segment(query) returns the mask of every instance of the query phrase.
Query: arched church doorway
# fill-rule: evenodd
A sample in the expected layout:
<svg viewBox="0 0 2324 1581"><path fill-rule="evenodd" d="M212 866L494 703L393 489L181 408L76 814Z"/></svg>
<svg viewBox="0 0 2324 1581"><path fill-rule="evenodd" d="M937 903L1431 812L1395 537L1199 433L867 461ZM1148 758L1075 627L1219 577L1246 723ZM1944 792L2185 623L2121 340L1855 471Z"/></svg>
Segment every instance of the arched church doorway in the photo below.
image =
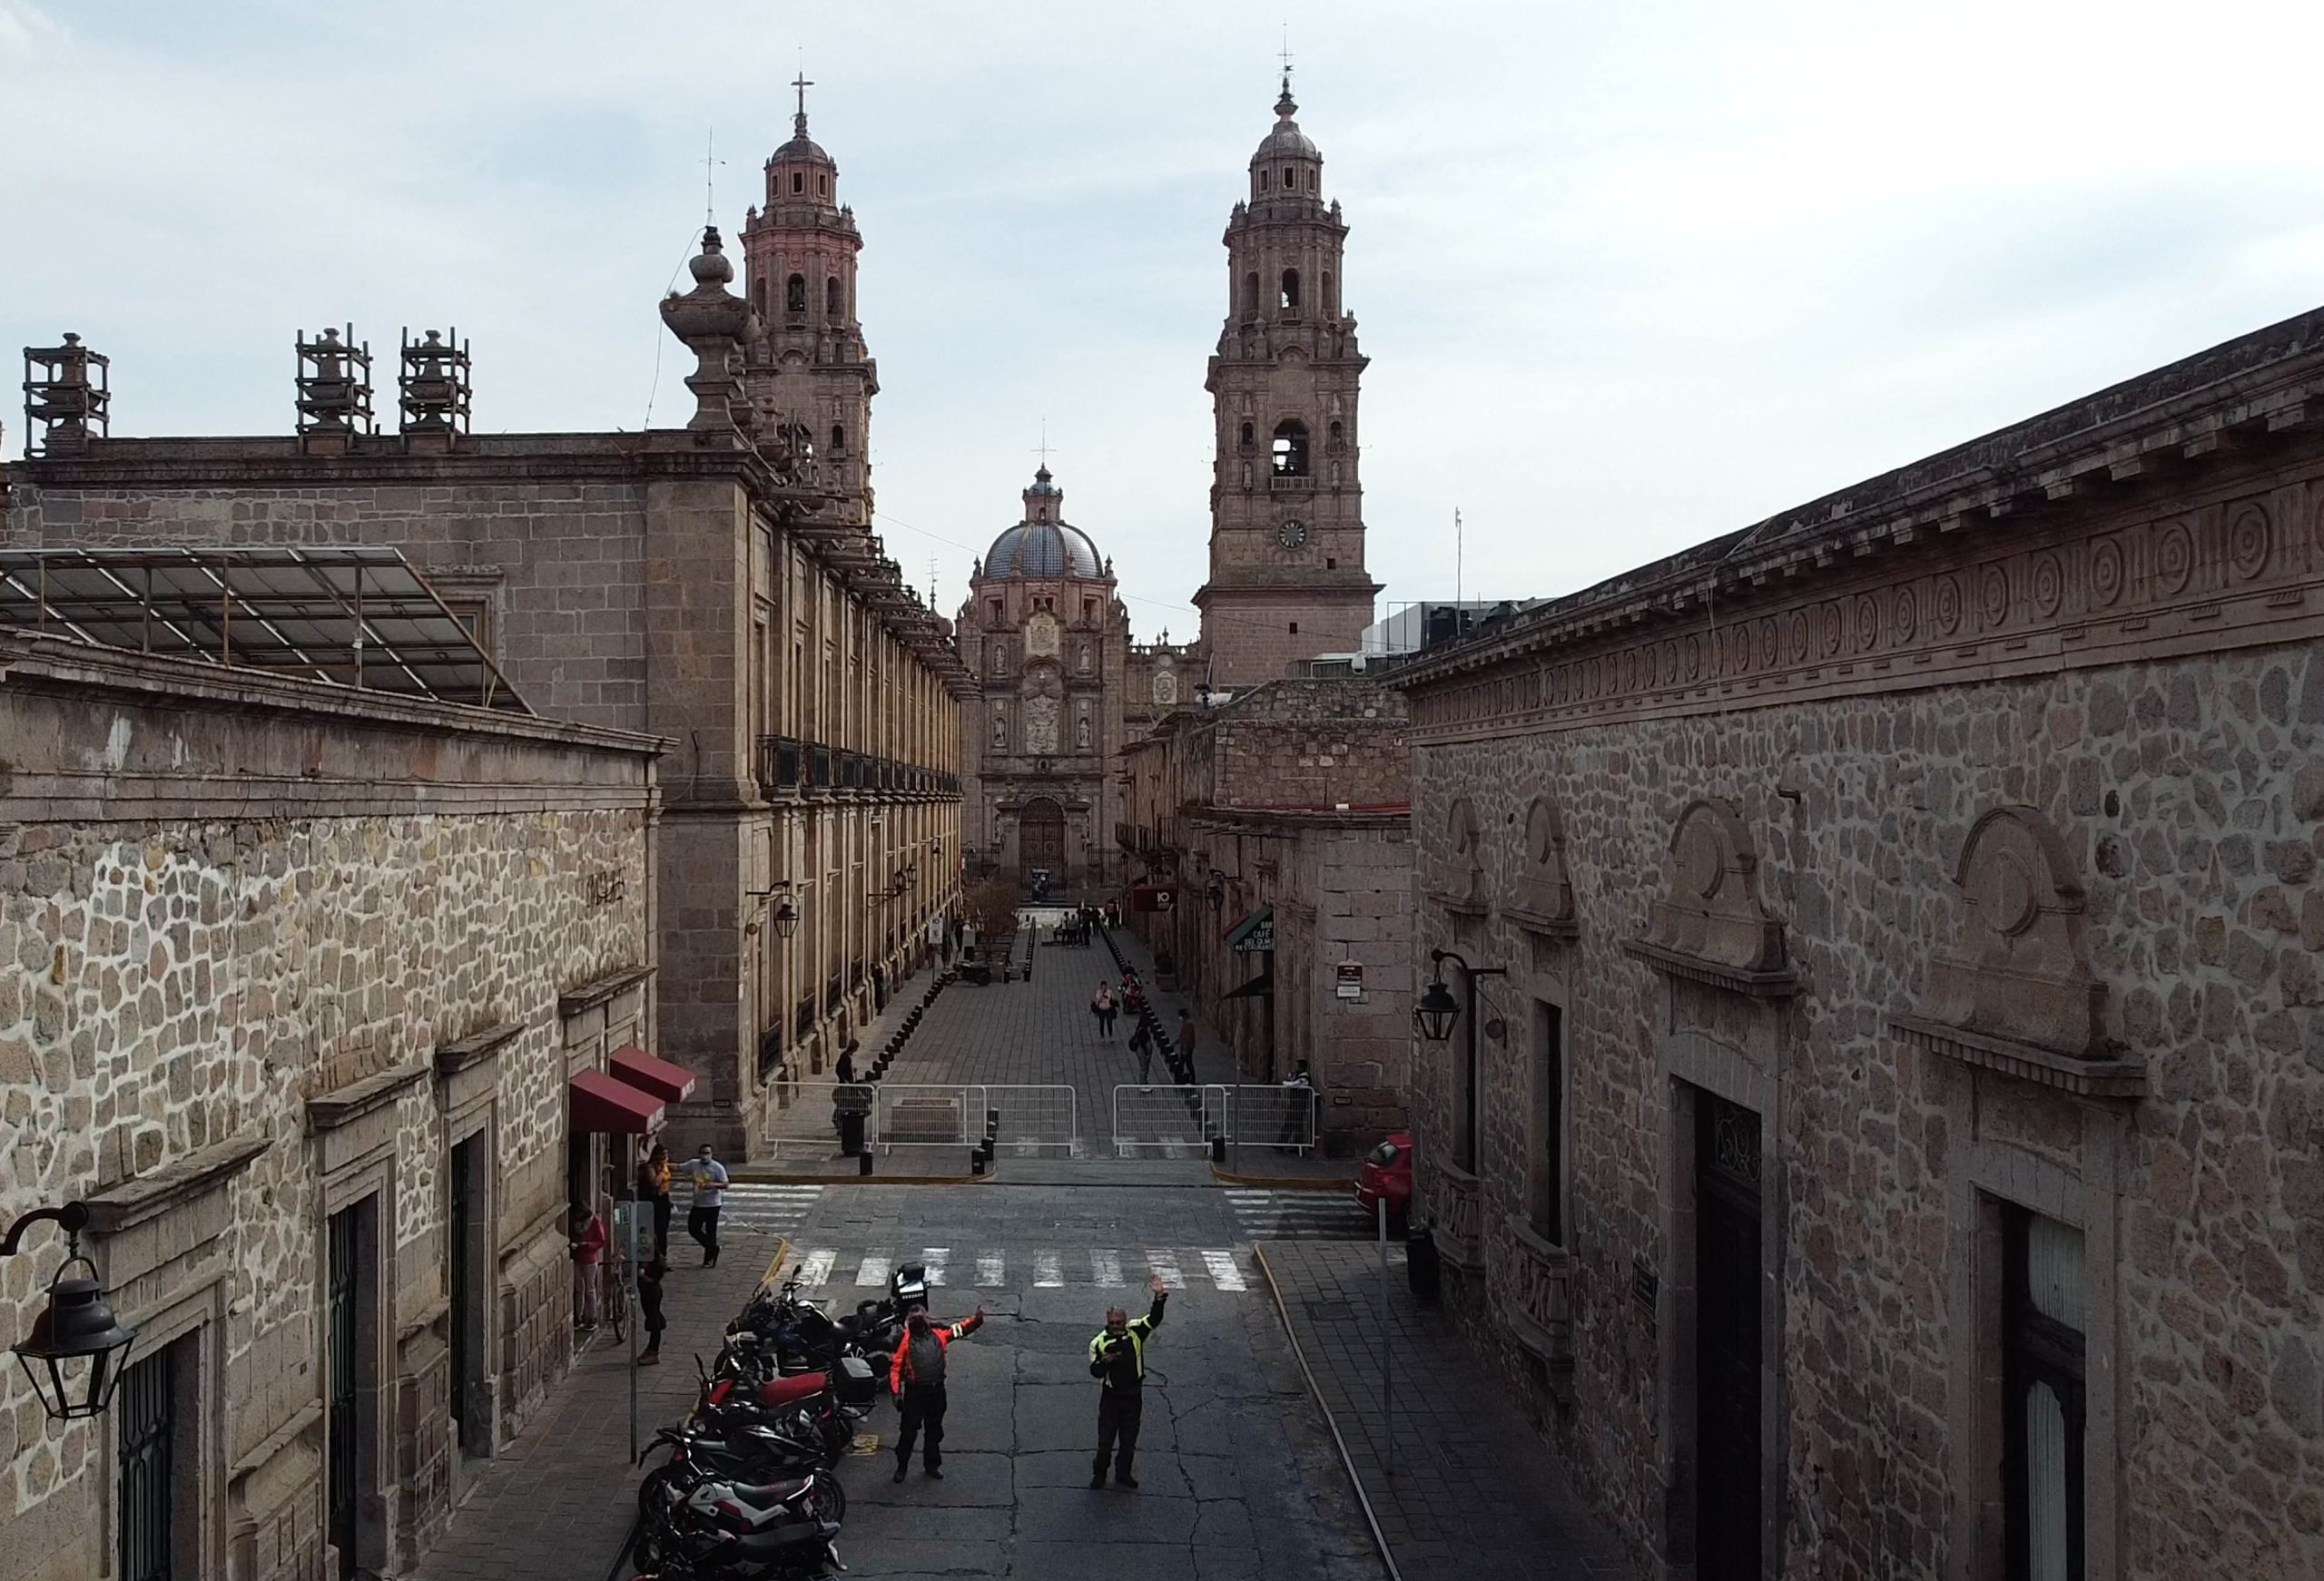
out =
<svg viewBox="0 0 2324 1581"><path fill-rule="evenodd" d="M1065 879L1066 843L1064 810L1055 800L1037 797L1025 802L1019 818L1019 847L1020 877L1029 881L1033 869L1048 868L1054 884L1062 884Z"/></svg>

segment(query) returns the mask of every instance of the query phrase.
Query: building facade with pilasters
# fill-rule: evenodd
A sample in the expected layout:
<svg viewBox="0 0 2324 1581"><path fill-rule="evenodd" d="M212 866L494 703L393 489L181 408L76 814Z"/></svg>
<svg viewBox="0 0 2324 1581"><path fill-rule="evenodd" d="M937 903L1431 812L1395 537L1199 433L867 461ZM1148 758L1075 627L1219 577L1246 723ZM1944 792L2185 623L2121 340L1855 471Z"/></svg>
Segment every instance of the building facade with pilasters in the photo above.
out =
<svg viewBox="0 0 2324 1581"><path fill-rule="evenodd" d="M1449 1268L1445 1299L1650 1575L1676 1577L2181 1577L2324 1574L2324 311L2287 321L1535 610L1416 661L1399 681L1412 700L1420 958L1437 949L1459 1020L1413 1064L1418 1201Z"/></svg>

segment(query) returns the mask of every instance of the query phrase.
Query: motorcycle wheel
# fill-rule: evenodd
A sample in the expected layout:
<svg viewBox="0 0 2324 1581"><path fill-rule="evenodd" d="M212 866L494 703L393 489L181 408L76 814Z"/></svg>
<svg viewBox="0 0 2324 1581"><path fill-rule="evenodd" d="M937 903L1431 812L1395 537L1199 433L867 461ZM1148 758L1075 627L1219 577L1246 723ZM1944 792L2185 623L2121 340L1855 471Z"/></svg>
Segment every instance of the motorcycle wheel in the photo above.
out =
<svg viewBox="0 0 2324 1581"><path fill-rule="evenodd" d="M806 1502L807 1513L816 1519L836 1527L843 1523L846 1507L846 1492L835 1477L826 1474L817 1477L816 1487Z"/></svg>
<svg viewBox="0 0 2324 1581"><path fill-rule="evenodd" d="M665 1464L646 1475L640 1483L637 1498L640 1518L649 1526L666 1519L675 1501L666 1491L677 1477L677 1468L672 1464Z"/></svg>

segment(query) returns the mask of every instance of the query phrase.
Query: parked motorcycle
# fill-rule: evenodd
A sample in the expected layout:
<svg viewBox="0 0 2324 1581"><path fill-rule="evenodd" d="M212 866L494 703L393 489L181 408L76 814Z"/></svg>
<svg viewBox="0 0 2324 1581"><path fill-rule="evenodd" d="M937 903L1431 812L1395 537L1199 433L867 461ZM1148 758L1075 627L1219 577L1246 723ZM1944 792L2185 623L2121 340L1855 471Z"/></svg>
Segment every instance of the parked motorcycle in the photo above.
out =
<svg viewBox="0 0 2324 1581"><path fill-rule="evenodd" d="M669 1577L715 1576L738 1581L785 1581L824 1575L840 1566L835 1542L846 1511L843 1489L827 1471L811 1468L800 1477L767 1481L735 1478L711 1470L705 1448L697 1442L694 1458L658 1468L640 1492L640 1517L630 1556L639 1569Z"/></svg>

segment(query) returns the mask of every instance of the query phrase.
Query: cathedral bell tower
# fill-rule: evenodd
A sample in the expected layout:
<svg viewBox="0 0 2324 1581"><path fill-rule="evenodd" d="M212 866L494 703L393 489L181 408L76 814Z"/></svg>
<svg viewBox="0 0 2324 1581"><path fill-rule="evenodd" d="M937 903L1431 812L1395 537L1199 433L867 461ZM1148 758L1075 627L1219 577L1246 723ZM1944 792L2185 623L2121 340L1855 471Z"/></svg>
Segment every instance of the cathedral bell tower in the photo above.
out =
<svg viewBox="0 0 2324 1581"><path fill-rule="evenodd" d="M1216 446L1208 581L1196 594L1212 684L1233 690L1279 677L1297 659L1356 650L1379 588L1364 570L1357 426L1359 383L1366 360L1357 349L1355 319L1341 309L1342 252L1347 231L1338 202L1324 201L1321 153L1299 128L1286 74L1272 128L1251 160L1249 193L1236 204L1223 239L1229 254L1229 309L1205 386L1214 398Z"/></svg>
<svg viewBox="0 0 2324 1581"><path fill-rule="evenodd" d="M851 208L838 203L836 162L809 136L803 76L793 83L798 93L793 136L766 161L763 206L751 209L743 231L749 300L764 329L764 339L751 349L745 380L761 435L780 434L811 447L822 486L845 497L843 521L868 526L873 507L868 456L869 402L878 389L876 363L870 358L857 316L857 257L862 242Z"/></svg>

